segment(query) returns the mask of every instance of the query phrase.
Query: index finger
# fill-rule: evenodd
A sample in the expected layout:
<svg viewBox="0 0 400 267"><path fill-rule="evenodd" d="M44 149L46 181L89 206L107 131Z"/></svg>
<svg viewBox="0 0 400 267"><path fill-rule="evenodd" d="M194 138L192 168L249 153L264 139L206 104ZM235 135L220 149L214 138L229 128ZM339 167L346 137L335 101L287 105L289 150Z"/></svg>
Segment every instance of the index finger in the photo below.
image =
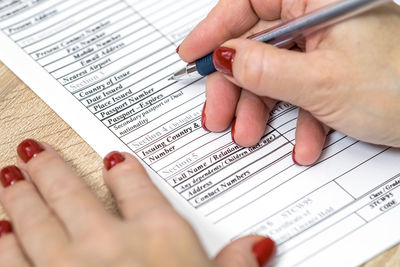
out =
<svg viewBox="0 0 400 267"><path fill-rule="evenodd" d="M237 38L254 26L260 19L269 20L273 20L280 17L281 4L281 0L239 0L235 1L225 0L221 0L213 9L209 14L185 39L180 46L179 53L182 59L187 62L191 62L209 53L226 41L233 38Z"/></svg>
<svg viewBox="0 0 400 267"><path fill-rule="evenodd" d="M142 165L131 155L127 153L112 152L105 157L106 168L104 171L104 179L106 184L114 196L118 204L120 210L124 218L128 220L136 220L154 212L165 211L165 210L173 212L173 208L167 200L155 186L150 179ZM107 167L107 162L111 162L112 160L114 163Z"/></svg>

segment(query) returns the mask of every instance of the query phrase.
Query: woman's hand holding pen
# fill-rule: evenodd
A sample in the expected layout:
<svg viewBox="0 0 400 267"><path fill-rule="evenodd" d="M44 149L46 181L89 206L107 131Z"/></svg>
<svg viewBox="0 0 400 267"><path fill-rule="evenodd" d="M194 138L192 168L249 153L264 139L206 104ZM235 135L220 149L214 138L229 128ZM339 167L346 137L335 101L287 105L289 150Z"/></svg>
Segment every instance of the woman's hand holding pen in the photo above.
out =
<svg viewBox="0 0 400 267"><path fill-rule="evenodd" d="M237 0L234 5L230 0L221 0L208 17L201 22L180 46L179 53L184 60L189 62L201 57L216 49L219 73L215 73L207 77L207 100L204 110L204 126L211 131L222 131L229 127L233 119L232 134L236 143L245 146L251 146L257 143L264 132L269 113L274 107L278 100L287 101L300 107L296 136L295 160L302 165L312 164L317 160L324 144L327 132L332 128L364 141L400 147L400 48L398 44L400 40L400 8L393 3L332 27L309 37L305 40L294 45L291 50L279 49L268 45L243 38L280 22L288 20L327 4L325 0L298 0L294 1L282 0ZM298 52L299 48L306 53Z"/></svg>

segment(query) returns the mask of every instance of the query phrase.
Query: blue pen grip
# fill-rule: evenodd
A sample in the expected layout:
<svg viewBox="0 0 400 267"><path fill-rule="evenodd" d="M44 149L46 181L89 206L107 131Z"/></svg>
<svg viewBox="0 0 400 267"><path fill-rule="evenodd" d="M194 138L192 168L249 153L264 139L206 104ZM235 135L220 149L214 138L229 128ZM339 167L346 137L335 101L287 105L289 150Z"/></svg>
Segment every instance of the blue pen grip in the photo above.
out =
<svg viewBox="0 0 400 267"><path fill-rule="evenodd" d="M213 63L213 53L210 53L210 54L196 61L196 67L199 74L203 76L206 76L217 71Z"/></svg>

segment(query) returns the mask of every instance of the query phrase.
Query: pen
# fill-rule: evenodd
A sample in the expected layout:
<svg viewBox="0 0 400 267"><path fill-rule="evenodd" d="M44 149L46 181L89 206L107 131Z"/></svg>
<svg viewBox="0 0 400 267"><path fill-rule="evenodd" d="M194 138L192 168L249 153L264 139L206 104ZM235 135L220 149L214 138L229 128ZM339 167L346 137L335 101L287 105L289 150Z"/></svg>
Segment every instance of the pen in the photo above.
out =
<svg viewBox="0 0 400 267"><path fill-rule="evenodd" d="M263 31L248 37L250 39L266 43L281 48L288 44L305 37L320 30L339 22L386 3L391 2L391 0L344 0L329 5L306 14L300 17ZM168 80L178 80L204 77L216 71L213 61L213 53L210 54L191 63L190 63L184 68L174 73L172 77Z"/></svg>

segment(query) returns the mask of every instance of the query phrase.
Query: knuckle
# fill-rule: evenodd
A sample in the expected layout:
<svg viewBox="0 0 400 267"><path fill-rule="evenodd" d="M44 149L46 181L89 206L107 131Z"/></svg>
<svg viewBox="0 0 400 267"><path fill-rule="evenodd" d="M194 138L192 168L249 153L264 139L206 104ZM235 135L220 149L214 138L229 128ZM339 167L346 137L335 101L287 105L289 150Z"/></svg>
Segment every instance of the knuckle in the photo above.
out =
<svg viewBox="0 0 400 267"><path fill-rule="evenodd" d="M336 75L334 75L334 72L329 68L317 68L319 69L315 69L312 71L316 74L315 75L311 75L312 79L312 81L311 81L315 88L329 89L338 83L337 82Z"/></svg>
<svg viewBox="0 0 400 267"><path fill-rule="evenodd" d="M36 212L34 217L32 213L26 213L21 215L21 220L20 218L21 223L22 221L24 222L24 226L28 229L38 229L45 225L54 220L54 218L52 214L49 210L43 210L40 212Z"/></svg>
<svg viewBox="0 0 400 267"><path fill-rule="evenodd" d="M250 82L253 74L251 70L249 69L254 65L251 65L250 60L251 62L250 56L252 52L252 51L247 50L243 53L241 61L241 66L238 70L236 75L236 79L237 79L243 84Z"/></svg>
<svg viewBox="0 0 400 267"><path fill-rule="evenodd" d="M115 172L118 174L130 173L131 174L141 174L142 172L145 173L145 172L140 163L136 162L126 162L123 164L118 165L115 169ZM111 171L113 171L112 169Z"/></svg>
<svg viewBox="0 0 400 267"><path fill-rule="evenodd" d="M46 151L47 152L42 152L39 156L35 158L28 163L28 171L32 178L35 183L38 179L40 179L45 176L43 175L42 175L45 170L46 169L42 167L45 166L51 166L56 164L59 159L58 156L55 155Z"/></svg>
<svg viewBox="0 0 400 267"><path fill-rule="evenodd" d="M49 182L46 187L47 188L43 188L44 192L44 194L50 203L58 203L61 199L65 199L66 196L71 195L79 195L79 191L80 191L75 185L69 184L68 183L67 179L60 179L60 180Z"/></svg>
<svg viewBox="0 0 400 267"><path fill-rule="evenodd" d="M22 198L30 194L32 190L32 185L25 181L22 181L15 184L6 190L5 189L1 195L2 201L2 202L7 204L8 203L19 203Z"/></svg>
<svg viewBox="0 0 400 267"><path fill-rule="evenodd" d="M191 228L187 221L181 217L171 208L167 208L163 209L159 209L154 211L155 212L148 213L142 218L145 226L155 231L162 232L176 233L186 229L191 229Z"/></svg>
<svg viewBox="0 0 400 267"><path fill-rule="evenodd" d="M254 49L248 49L243 55L243 61L242 66L239 71L237 78L241 83L251 87L251 89L256 90L264 87L264 82L269 75L269 70L267 61L265 59L265 53L264 49L256 48Z"/></svg>
<svg viewBox="0 0 400 267"><path fill-rule="evenodd" d="M82 194L80 193L86 190L85 184L73 182L69 178L68 174L64 177L60 177L57 179L49 179L48 174L42 173L39 166L39 168L34 170L30 172L33 182L38 185L41 192L50 203L56 204L70 196L77 196ZM50 162L56 160L54 157L50 158ZM51 175L63 175L58 173L54 173Z"/></svg>
<svg viewBox="0 0 400 267"><path fill-rule="evenodd" d="M120 225L116 224L115 220L112 218L105 218L101 221L98 221L91 224L90 231L86 231L82 233L77 237L75 241L79 245L84 245L88 247L92 247L97 249L102 250L106 249L110 244L118 244L118 234L120 230Z"/></svg>
<svg viewBox="0 0 400 267"><path fill-rule="evenodd" d="M308 76L311 77L311 81L312 85L316 88L328 89L332 88L337 85L341 78L340 72L340 68L336 68L331 63L337 61L337 54L332 55L328 53L315 53L311 59L313 62L317 62L317 64L309 64L311 68L310 67L311 75ZM342 59L341 62L345 62Z"/></svg>

